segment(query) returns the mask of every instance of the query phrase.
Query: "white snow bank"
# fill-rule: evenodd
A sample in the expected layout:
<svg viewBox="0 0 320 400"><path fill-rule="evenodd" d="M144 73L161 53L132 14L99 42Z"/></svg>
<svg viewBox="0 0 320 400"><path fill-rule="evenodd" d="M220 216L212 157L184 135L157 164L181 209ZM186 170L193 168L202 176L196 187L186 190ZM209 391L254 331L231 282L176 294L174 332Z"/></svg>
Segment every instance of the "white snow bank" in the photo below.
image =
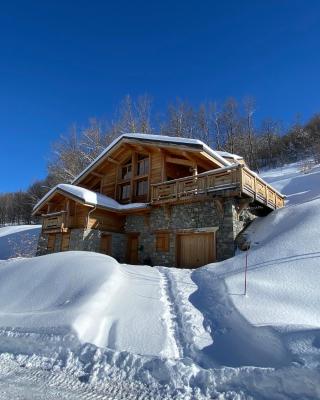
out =
<svg viewBox="0 0 320 400"><path fill-rule="evenodd" d="M118 264L113 258L98 253L82 252L65 252L28 259L11 260L0 263L0 328L13 331L40 333L44 335L54 332L59 335L74 334L81 343L88 342L100 346L124 350L140 354L161 354L172 357L171 349L168 345L166 323L162 320L163 304L161 300L160 277L158 270L142 266L137 267Z"/></svg>
<svg viewBox="0 0 320 400"><path fill-rule="evenodd" d="M47 199L57 191L70 194L80 200L86 204L90 205L104 208L112 210L121 211L135 209L144 208L149 205L146 203L132 203L123 205L119 203L115 200L109 197L99 193L81 187L68 184L58 184L47 193L34 207L34 212L38 209L40 205L44 203Z"/></svg>
<svg viewBox="0 0 320 400"><path fill-rule="evenodd" d="M296 166L291 166L285 174L277 175L277 171L269 172L268 176L273 178L273 185L279 184L278 188L286 194L291 194L288 206L273 212L268 216L254 221L248 231L251 242L251 248L248 253L248 293L244 297L244 281L245 253L240 253L234 258L199 269L191 275L198 287L198 291L189 300L206 316L205 321L213 332L214 344L206 348L203 353L210 365L226 365L233 366L250 365L266 367L288 366L294 361L304 365L316 364L320 367L320 299L319 292L320 272L320 247L318 238L320 233L320 172L317 167L308 175L295 171ZM302 187L304 195L298 195Z"/></svg>
<svg viewBox="0 0 320 400"><path fill-rule="evenodd" d="M30 257L35 255L37 247L38 238L40 233L41 227L40 225L18 225L16 226L6 226L0 228L0 260L2 260L14 257Z"/></svg>

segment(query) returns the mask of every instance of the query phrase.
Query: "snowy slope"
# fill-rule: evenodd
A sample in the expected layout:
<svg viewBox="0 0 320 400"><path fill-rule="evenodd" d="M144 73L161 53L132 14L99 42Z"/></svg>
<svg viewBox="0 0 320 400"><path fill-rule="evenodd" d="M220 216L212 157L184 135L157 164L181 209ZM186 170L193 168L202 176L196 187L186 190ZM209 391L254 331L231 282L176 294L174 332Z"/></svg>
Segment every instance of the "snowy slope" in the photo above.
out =
<svg viewBox="0 0 320 400"><path fill-rule="evenodd" d="M34 256L36 252L37 245L38 239L40 233L41 227L40 225L19 225L15 226L6 226L0 228L0 260L6 259L19 256L26 257Z"/></svg>
<svg viewBox="0 0 320 400"><path fill-rule="evenodd" d="M0 372L6 376L5 365L16 370L26 365L25 380L34 382L34 376L49 376L50 390L54 390L54 375L59 374L59 387L78 388L74 381L77 377L90 386L92 398L111 398L180 399L320 399L320 298L319 293L320 271L320 167L315 167L307 174L302 174L298 163L282 168L264 172L263 177L287 195L287 206L255 221L248 230L251 246L248 255L248 291L244 297L244 277L245 253L241 252L227 261L208 265L193 271L158 267L120 265L110 257L93 253L71 252L39 257L35 259L2 261L0 265L0 352L8 352L0 357ZM79 398L84 389L82 385L70 398Z"/></svg>
<svg viewBox="0 0 320 400"><path fill-rule="evenodd" d="M192 276L198 287L193 303L207 318L208 324L216 331L214 344L205 351L211 362L231 366L250 365L275 367L289 364L291 360L307 363L300 351L303 345L305 351L316 353L320 361L319 346L312 346L306 351L306 337L318 344L320 337L320 298L319 294L320 270L320 246L319 242L320 224L320 168L315 168L310 174L302 175L297 170L298 166L292 166L285 172L280 170L269 173L273 180L273 184L288 195L288 206L272 213L265 218L256 220L249 228L251 245L248 255L248 292L244 297L244 279L245 253L240 253L235 257L224 262L210 265L194 272ZM204 293L214 291L210 298L210 303ZM233 351L232 355L228 349Z"/></svg>

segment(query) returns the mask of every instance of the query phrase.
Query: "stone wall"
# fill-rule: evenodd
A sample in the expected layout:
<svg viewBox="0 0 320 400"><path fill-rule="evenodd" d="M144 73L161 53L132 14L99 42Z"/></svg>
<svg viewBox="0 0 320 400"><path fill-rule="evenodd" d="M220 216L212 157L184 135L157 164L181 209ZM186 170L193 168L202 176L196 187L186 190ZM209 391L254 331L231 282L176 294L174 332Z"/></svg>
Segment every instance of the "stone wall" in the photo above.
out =
<svg viewBox="0 0 320 400"><path fill-rule="evenodd" d="M40 256L43 255L48 254L47 248L48 240L48 235L44 234L41 232L39 237L37 247L36 256Z"/></svg>
<svg viewBox="0 0 320 400"><path fill-rule="evenodd" d="M188 203L169 206L155 207L151 209L150 215L146 216L128 215L125 228L126 232L139 232L139 263L150 263L154 265L159 265L172 266L176 264L176 234L183 229L208 229L217 228L216 234L217 260L223 260L233 256L235 249L235 238L242 229L247 221L243 218L239 217L237 210L237 202L233 199L226 199L219 201L213 199L209 201ZM169 252L156 252L156 231L169 230Z"/></svg>
<svg viewBox="0 0 320 400"><path fill-rule="evenodd" d="M69 250L100 252L101 231L93 229L70 229L70 235ZM126 251L127 243L127 239L125 234L109 232L102 232L104 233L112 235L112 251L113 257L117 259L120 262L125 262ZM47 254L50 252L47 249L48 238L48 234L41 233L38 243L37 251L36 255L38 256ZM54 248L54 252L59 252L61 248L61 234L56 234L55 244Z"/></svg>

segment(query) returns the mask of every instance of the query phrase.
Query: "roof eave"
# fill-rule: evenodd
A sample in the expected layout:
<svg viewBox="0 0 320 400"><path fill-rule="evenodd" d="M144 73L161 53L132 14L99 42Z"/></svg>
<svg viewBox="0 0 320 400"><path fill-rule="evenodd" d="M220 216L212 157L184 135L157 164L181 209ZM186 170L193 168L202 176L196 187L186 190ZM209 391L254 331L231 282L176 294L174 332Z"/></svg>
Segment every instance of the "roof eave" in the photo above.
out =
<svg viewBox="0 0 320 400"><path fill-rule="evenodd" d="M111 150L112 150L123 141L128 142L136 141L145 142L157 142L168 143L173 144L179 147L192 148L199 150L204 152L214 159L214 161L223 166L227 166L231 164L208 146L201 142L197 143L182 143L166 141L161 139L157 140L156 138L148 138L147 136L144 138L139 137L135 138L130 136L127 134L123 134L114 140L97 158L76 177L72 182L75 186L91 172L92 168L96 168L107 156ZM158 136L161 138L161 135Z"/></svg>

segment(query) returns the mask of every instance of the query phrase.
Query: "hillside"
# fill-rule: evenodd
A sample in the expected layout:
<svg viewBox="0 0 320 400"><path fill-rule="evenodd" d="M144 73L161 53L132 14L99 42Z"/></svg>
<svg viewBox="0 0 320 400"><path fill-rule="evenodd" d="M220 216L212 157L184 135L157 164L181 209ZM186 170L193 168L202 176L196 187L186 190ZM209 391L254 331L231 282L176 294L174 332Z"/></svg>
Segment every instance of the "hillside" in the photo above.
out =
<svg viewBox="0 0 320 400"><path fill-rule="evenodd" d="M85 398L87 392L103 398L186 399L315 399L320 398L320 302L318 283L320 279L320 247L318 238L320 229L320 167L315 167L307 174L300 173L298 163L282 168L264 172L263 177L288 196L287 206L253 222L248 231L251 246L248 255L248 291L244 297L244 277L245 253L239 251L235 257L223 262L208 265L193 271L159 267L120 265L110 257L95 253L75 252L62 253L30 259L13 259L1 262L0 275L0 373L0 394L12 381L11 390L14 395L20 394L20 386L32 397L41 396L44 381L52 398L63 395L67 398ZM0 243L0 251L4 252L4 245ZM18 378L19 386L12 376Z"/></svg>
<svg viewBox="0 0 320 400"><path fill-rule="evenodd" d="M41 229L41 225L14 225L12 226L7 226L0 228L0 260L4 260L9 258L18 257L30 257L35 255L37 246L38 238Z"/></svg>

